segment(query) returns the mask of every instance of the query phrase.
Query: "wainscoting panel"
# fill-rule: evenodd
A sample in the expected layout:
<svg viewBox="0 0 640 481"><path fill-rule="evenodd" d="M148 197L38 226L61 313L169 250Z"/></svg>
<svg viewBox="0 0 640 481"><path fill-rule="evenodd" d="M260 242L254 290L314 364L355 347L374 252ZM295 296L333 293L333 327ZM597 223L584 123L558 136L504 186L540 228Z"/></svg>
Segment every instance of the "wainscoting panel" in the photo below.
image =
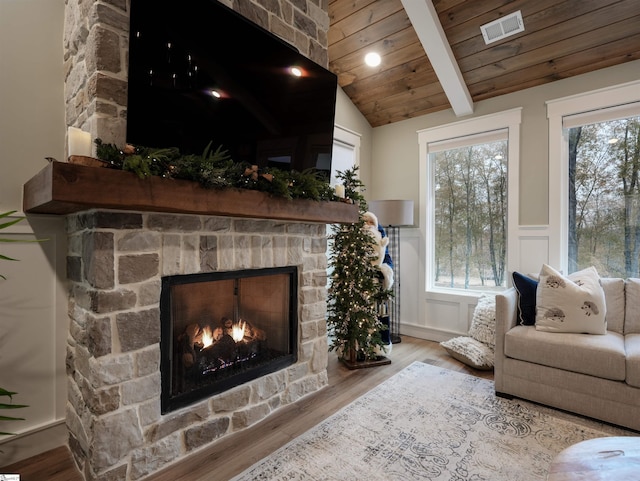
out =
<svg viewBox="0 0 640 481"><path fill-rule="evenodd" d="M480 291L473 292L468 295L464 293L455 294L439 291L425 292L424 281L425 262L423 258L424 250L421 245L422 241L419 229L401 229L402 261L402 287L401 291L402 303L401 323L400 330L401 334L436 341L442 341L457 336L467 334ZM507 285L512 286L511 272L516 271L528 274L538 274L543 263L549 263L551 254L557 257L556 253L551 251L550 240L552 236L548 225L539 226L519 226L511 241L509 252L509 271L507 275Z"/></svg>
<svg viewBox="0 0 640 481"><path fill-rule="evenodd" d="M525 274L536 274L540 271L542 264L550 262L550 238L548 226L521 227L519 228L518 245L518 254L517 262L512 270L516 270Z"/></svg>
<svg viewBox="0 0 640 481"><path fill-rule="evenodd" d="M416 324L419 318L418 299L420 299L420 289L419 274L418 270L421 264L419 255L420 247L420 232L418 228L399 227L400 243L400 308L400 324ZM394 258L394 262L398 261Z"/></svg>
<svg viewBox="0 0 640 481"><path fill-rule="evenodd" d="M0 364L3 373L0 387L17 393L12 402L18 404L28 404L27 408L17 410L11 415L26 418L22 421L3 422L2 430L17 433L16 437L2 437L0 444L3 463L8 463L28 457L66 442L66 433L64 427L66 396L65 347L68 328L67 303L65 282L66 248L66 235L62 218L31 217L1 232L0 237L15 240L19 242L0 243L0 253L18 261L0 261L0 272L7 280L0 280ZM34 241L46 236L46 240L39 242ZM42 439L34 443L34 436Z"/></svg>

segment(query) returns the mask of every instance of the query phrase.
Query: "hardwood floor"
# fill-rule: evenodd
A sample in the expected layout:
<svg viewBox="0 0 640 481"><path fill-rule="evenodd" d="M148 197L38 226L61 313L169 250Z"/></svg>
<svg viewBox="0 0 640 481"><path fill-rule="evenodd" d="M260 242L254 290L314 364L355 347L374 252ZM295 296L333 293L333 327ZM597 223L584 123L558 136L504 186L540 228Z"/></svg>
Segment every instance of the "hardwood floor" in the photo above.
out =
<svg viewBox="0 0 640 481"><path fill-rule="evenodd" d="M326 388L280 410L256 425L241 432L233 434L148 478L149 481L211 481L228 480L331 415L341 408L415 361L425 362L493 380L493 371L479 371L469 368L450 357L438 343L404 336L402 342L394 345L390 357L392 364L365 369L349 370L338 360L334 352L329 354L328 376L329 384ZM0 473L16 473L21 475L21 481L81 481L82 477L75 467L67 447L60 447L18 463L0 468Z"/></svg>

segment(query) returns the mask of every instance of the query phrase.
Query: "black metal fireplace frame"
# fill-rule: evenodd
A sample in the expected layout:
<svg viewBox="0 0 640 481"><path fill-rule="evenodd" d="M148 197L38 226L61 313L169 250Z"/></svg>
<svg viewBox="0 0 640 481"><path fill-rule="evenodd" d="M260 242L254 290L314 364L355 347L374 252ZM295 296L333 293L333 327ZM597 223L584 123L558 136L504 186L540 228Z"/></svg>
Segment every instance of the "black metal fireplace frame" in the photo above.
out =
<svg viewBox="0 0 640 481"><path fill-rule="evenodd" d="M167 276L162 278L160 305L161 338L160 342L161 356L160 364L161 378L161 413L165 414L263 376L280 370L297 362L298 354L298 266L287 266L285 267L266 268ZM207 282L250 277L276 275L277 274L289 274L289 317L291 327L289 331L289 352L265 365L254 367L222 379L211 385L207 385L181 394L171 394L171 373L173 350L173 335L171 321L171 286L199 282Z"/></svg>

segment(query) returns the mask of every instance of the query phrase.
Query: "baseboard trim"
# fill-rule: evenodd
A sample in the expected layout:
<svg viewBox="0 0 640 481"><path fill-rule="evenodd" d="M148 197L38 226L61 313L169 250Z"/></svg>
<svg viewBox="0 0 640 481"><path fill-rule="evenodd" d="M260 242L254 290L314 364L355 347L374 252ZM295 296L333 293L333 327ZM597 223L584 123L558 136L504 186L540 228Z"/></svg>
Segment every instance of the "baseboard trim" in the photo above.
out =
<svg viewBox="0 0 640 481"><path fill-rule="evenodd" d="M62 419L17 435L9 437L5 440L0 441L0 450L2 451L1 462L3 466L12 464L61 446L66 445L68 440L68 432L65 419Z"/></svg>
<svg viewBox="0 0 640 481"><path fill-rule="evenodd" d="M445 341L464 334L457 333L449 331L445 331L427 327L402 323L400 324L400 336L404 335L421 339L437 342Z"/></svg>

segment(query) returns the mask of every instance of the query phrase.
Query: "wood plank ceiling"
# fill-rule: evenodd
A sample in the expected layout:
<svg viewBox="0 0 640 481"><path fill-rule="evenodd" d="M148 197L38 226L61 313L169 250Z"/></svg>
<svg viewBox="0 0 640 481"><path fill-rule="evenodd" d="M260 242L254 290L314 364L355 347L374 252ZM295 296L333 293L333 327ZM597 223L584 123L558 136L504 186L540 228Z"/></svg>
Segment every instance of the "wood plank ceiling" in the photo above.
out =
<svg viewBox="0 0 640 481"><path fill-rule="evenodd" d="M433 7L457 65L473 102L482 100L634 60L640 59L640 0L433 0ZM328 34L329 69L338 75L338 83L373 127L379 126L450 108L451 104L428 56L434 57L428 44L426 52L412 24L420 25L420 17L410 19L402 4L417 2L426 13L429 0L329 0L330 27ZM521 10L525 31L486 46L479 27L517 10ZM364 64L364 55L373 49L382 56L381 66L371 68Z"/></svg>

